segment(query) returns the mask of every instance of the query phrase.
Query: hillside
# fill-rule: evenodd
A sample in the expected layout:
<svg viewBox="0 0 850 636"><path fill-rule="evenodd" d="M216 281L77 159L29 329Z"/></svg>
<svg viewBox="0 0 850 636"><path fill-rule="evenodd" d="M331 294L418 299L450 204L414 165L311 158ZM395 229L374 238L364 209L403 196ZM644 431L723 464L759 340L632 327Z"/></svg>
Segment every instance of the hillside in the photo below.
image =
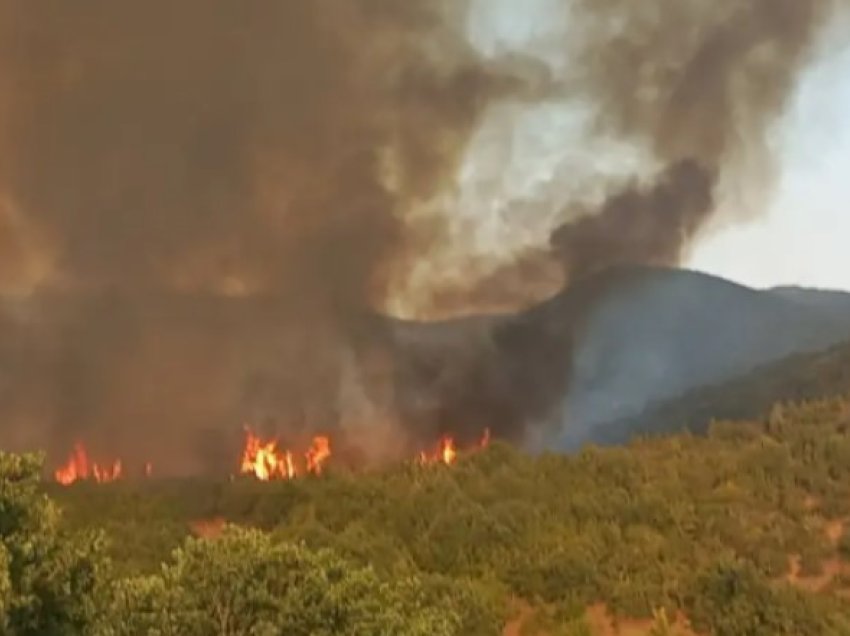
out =
<svg viewBox="0 0 850 636"><path fill-rule="evenodd" d="M635 415L649 404L678 395L693 388L725 380L794 353L818 350L850 337L850 295L810 290L758 291L695 272L657 268L633 267L616 269L585 279L536 307L513 316L486 317L431 324L393 324L401 401L411 421L428 415L438 424L424 424L434 429L448 422L470 423L475 432L487 424L505 437L528 441L538 449L574 449L589 441L602 441L596 429L607 422ZM537 424L530 432L515 429L519 421Z"/></svg>
<svg viewBox="0 0 850 636"><path fill-rule="evenodd" d="M600 439L595 431L601 424L639 413L648 404L680 395L690 389L731 379L759 366L795 353L819 350L850 338L850 294L821 296L821 292L797 292L791 298L779 292L754 290L703 274L678 270L636 269L622 274L615 293L608 293L590 307L576 340L570 385L564 400L562 434L557 441L558 448L575 448L586 442Z"/></svg>
<svg viewBox="0 0 850 636"><path fill-rule="evenodd" d="M255 554L275 554L273 546L301 545L315 555L328 548L354 572L367 565L386 585L403 580L421 593L417 614L437 605L456 623L440 635L475 636L524 633L530 636L627 634L649 636L652 624L678 623L680 634L807 636L849 633L850 537L844 526L850 516L850 402L837 399L787 407L768 423L744 422L715 427L707 437L679 436L636 443L626 448L588 449L578 454L530 456L502 444L461 456L455 465L398 465L367 473L330 469L323 477L264 483L251 480L131 482L47 488L63 508L68 530L105 529L110 542L112 589L158 589L155 581L164 576L190 603L237 602L256 585L280 586L290 571L261 566ZM185 620L194 616L166 603L159 614L156 594L125 599L121 621ZM208 538L200 544L189 543L177 569L168 553L193 532ZM281 616L311 616L326 598L321 593ZM233 534L225 529L225 521L262 530L262 536ZM265 614L262 603L244 611L245 620ZM373 582L372 595L388 589ZM203 586L190 576L203 571ZM379 611L367 602L360 611Z"/></svg>
<svg viewBox="0 0 850 636"><path fill-rule="evenodd" d="M850 343L844 343L819 352L794 355L774 363L762 366L744 375L722 383L689 391L677 398L652 405L636 416L610 422L596 427L594 441L604 444L616 444L625 443L634 436L674 433L686 430L700 434L705 432L712 420L750 419L766 416L774 404L787 401L799 401L833 396L850 392Z"/></svg>
<svg viewBox="0 0 850 636"><path fill-rule="evenodd" d="M841 312L850 311L850 295L846 292L832 290L812 289L793 286L787 287L776 287L769 290L769 292L780 297L823 310L828 312L833 311L839 311Z"/></svg>

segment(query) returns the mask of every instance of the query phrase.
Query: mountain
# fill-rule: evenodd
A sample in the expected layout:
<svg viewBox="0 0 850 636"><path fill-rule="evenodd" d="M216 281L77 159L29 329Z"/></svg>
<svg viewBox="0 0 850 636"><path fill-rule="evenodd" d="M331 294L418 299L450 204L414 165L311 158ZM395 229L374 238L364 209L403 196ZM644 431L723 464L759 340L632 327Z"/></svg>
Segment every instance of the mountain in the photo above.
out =
<svg viewBox="0 0 850 636"><path fill-rule="evenodd" d="M517 436L516 421L522 418L530 427L518 433L534 447L570 449L604 438L599 426L639 414L647 405L674 397L693 388L720 382L794 353L817 351L850 337L850 294L799 289L755 290L709 275L683 270L646 267L621 267L584 279L542 304L514 315L427 324L397 324L394 328L402 353L397 355L401 404L430 404L433 426L484 425L489 421L500 434ZM424 411L408 407L408 416L414 419Z"/></svg>
<svg viewBox="0 0 850 636"><path fill-rule="evenodd" d="M850 338L850 294L797 289L759 291L697 272L650 268L631 268L608 273L585 284L606 288L606 292L597 295L576 328L570 380L562 405L561 432L555 440L545 435L540 443L570 449L601 438L597 428L604 423L637 414L650 403L673 397L693 388L720 382L795 353L816 351Z"/></svg>
<svg viewBox="0 0 850 636"><path fill-rule="evenodd" d="M829 312L833 311L846 312L850 312L850 294L841 291L814 289L792 286L788 287L775 287L769 291L773 294L788 300L794 301L807 306Z"/></svg>
<svg viewBox="0 0 850 636"><path fill-rule="evenodd" d="M678 433L685 430L698 434L704 434L712 421L755 419L766 416L774 405L784 402L799 402L836 396L850 393L850 341L819 352L793 355L771 364L761 366L742 376L711 386L694 389L676 398L652 404L639 414L600 425L594 430L594 441L603 444L623 444L636 436Z"/></svg>

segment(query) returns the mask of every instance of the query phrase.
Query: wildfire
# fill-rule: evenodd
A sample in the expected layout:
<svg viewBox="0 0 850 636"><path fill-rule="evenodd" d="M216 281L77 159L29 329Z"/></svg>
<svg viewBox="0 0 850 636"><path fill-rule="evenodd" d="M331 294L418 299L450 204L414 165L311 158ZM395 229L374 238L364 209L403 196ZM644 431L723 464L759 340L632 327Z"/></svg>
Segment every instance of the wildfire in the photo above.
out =
<svg viewBox="0 0 850 636"><path fill-rule="evenodd" d="M457 453L454 442L453 437L443 437L440 442L440 460L447 465L451 465L457 460Z"/></svg>
<svg viewBox="0 0 850 636"><path fill-rule="evenodd" d="M241 473L246 474L252 474L261 481L267 481L274 478L291 479L297 476L291 451L278 451L276 440L265 441L248 430L241 463Z"/></svg>
<svg viewBox="0 0 850 636"><path fill-rule="evenodd" d="M324 464L331 455L329 438L325 436L318 436L313 439L313 444L306 454L307 466L307 471L317 475L321 474Z"/></svg>
<svg viewBox="0 0 850 636"><path fill-rule="evenodd" d="M424 451L419 453L418 460L420 464L425 465L441 463L450 466L457 462L458 454L458 450L452 436L446 435L441 438L435 450L430 453ZM482 449L488 447L490 440L490 433L489 429L485 429L484 433L477 447Z"/></svg>
<svg viewBox="0 0 850 636"><path fill-rule="evenodd" d="M420 452L419 457L419 462L424 465L438 463L443 463L446 465L452 465L457 460L457 452L453 437L449 436L443 436L440 440L435 451L430 454L424 451Z"/></svg>
<svg viewBox="0 0 850 636"><path fill-rule="evenodd" d="M67 462L56 470L54 474L56 481L63 485L69 485L79 480L92 479L98 483L106 483L114 481L120 478L122 474L122 461L118 458L110 464L101 464L90 462L86 449L81 443L76 443Z"/></svg>
<svg viewBox="0 0 850 636"><path fill-rule="evenodd" d="M332 455L330 437L322 435L314 437L308 450L302 455L280 448L276 439L265 440L246 428L246 437L240 464L240 473L252 476L261 481L294 479L302 474L322 475L329 459ZM84 445L78 442L74 446L68 460L54 472L55 481L63 485L69 485L80 480L91 480L97 483L108 483L123 478L123 467L121 459L116 459L110 463L96 463L91 461ZM418 462L423 465L443 464L450 467L457 462L459 455L486 448L490 441L490 432L487 428L476 447L459 451L453 436L444 435L432 451L419 453ZM146 478L151 478L153 473L153 463L148 461L143 464L142 473ZM303 457L300 463L296 465L296 457Z"/></svg>
<svg viewBox="0 0 850 636"><path fill-rule="evenodd" d="M298 476L299 472L292 451L279 449L277 440L273 439L265 441L247 429L245 446L243 450L240 470L242 474L252 475L262 481L268 481L274 479L292 479ZM326 436L318 436L313 439L310 447L304 455L305 459L304 472L317 475L321 474L324 466L331 454L330 439Z"/></svg>

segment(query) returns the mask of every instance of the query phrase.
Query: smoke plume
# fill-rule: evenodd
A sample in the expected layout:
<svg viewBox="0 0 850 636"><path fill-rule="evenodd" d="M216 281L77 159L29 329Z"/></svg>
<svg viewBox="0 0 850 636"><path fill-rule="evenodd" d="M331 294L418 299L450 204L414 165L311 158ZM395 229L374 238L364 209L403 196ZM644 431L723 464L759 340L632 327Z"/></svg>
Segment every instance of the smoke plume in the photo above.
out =
<svg viewBox="0 0 850 636"><path fill-rule="evenodd" d="M462 301L471 297L484 309L532 304L557 292L565 282L617 263L677 265L717 211L718 197L726 190L769 187L774 164L769 141L778 117L782 115L818 34L839 5L831 0L726 0L719 2L688 0L677 3L577 0L551 3L551 23L565 25L562 32L549 36L561 38L562 48L557 82L561 107L589 113L586 128L569 143L585 143L589 152L569 159L541 187L522 194L494 222L499 237L524 236L535 218L553 219L550 245L523 246L514 254L489 243L489 252L464 262L465 268L482 272L481 283L470 290L469 277L459 279L433 268L423 301L417 306L421 314L436 315L467 310ZM616 163L625 149L639 157L638 165L624 168ZM739 220L757 212L732 205ZM532 285L520 283L527 271L539 272ZM601 159L595 149L618 144ZM561 276L554 275L553 262L562 264ZM582 164L608 166L592 172ZM552 152L541 143L537 152ZM527 162L536 160L528 149ZM556 200L561 210L551 211Z"/></svg>
<svg viewBox="0 0 850 636"><path fill-rule="evenodd" d="M542 272L534 260L558 261L568 280L622 262L674 263L713 211L712 193L727 161L746 146L761 146L771 121L780 113L817 28L828 12L829 0L688 0L677 3L581 0L563 3L581 37L563 47L574 58L564 78L521 55L484 59L465 38L466 3L434 0L312 0L308 2L197 0L122 3L109 0L0 0L0 291L4 292L0 368L2 441L11 446L48 445L58 453L82 436L99 452L160 458L174 470L195 470L244 421L296 438L314 429L332 430L357 417L346 412L345 395L353 394L350 351L366 351L363 383L376 382L388 419L400 392L385 391L393 364L370 348L389 337L371 314L387 302L388 285L440 242L444 229L439 222L416 222L423 207L456 188L466 146L492 103L534 103L560 92L580 95L598 113L594 134L625 139L644 149L660 171L654 184L639 176L591 210L568 201L550 245L525 257L522 272ZM481 290L478 272L468 272L449 295L455 303ZM507 430L552 397L533 393L536 404L516 401ZM499 295L499 277L489 276L485 286ZM502 351L486 363L504 364ZM464 368L451 354L444 363Z"/></svg>
<svg viewBox="0 0 850 636"><path fill-rule="evenodd" d="M829 0L728 0L717 3L689 0L669 6L658 3L602 2L578 1L584 53L578 62L580 86L597 107L599 131L640 143L661 170L653 186L630 185L606 199L591 216L568 222L553 234L553 245L573 275L581 275L619 261L674 265L714 210L713 196L718 179L727 165L742 168L738 161L743 154L754 153L758 162L770 162L767 135L786 104L815 37L832 8Z"/></svg>
<svg viewBox="0 0 850 636"><path fill-rule="evenodd" d="M3 78L0 160L3 193L19 215L2 214L4 275L38 293L38 320L23 320L38 348L23 352L26 364L7 349L4 364L8 392L40 391L60 445L79 435L134 447L180 429L180 446L202 425L214 428L226 417L238 428L240 407L273 398L272 411L290 398L280 418L321 428L332 427L339 350L348 344L360 315L380 302L386 269L401 266L418 239L405 231L405 214L452 183L458 158L486 103L519 85L478 63L451 16L439 3L384 0L294 2L202 0L134 3L3 0L0 4L0 74ZM26 405L2 418L17 432L33 414ZM39 257L21 252L29 235L38 236ZM25 276L31 259L47 262L37 277ZM39 366L25 379L20 368ZM245 316L227 317L237 305Z"/></svg>

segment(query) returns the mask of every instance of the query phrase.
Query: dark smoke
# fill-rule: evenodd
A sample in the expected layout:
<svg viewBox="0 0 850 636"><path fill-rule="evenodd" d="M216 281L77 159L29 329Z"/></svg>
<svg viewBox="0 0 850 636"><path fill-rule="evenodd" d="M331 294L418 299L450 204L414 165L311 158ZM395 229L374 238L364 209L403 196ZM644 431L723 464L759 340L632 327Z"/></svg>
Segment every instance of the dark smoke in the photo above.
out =
<svg viewBox="0 0 850 636"><path fill-rule="evenodd" d="M440 3L387 0L314 0L304 2L201 0L124 3L102 0L70 4L61 0L1 0L0 9L0 74L2 83L0 175L4 195L24 219L1 214L4 275L38 293L21 303L34 314L18 323L36 348L7 347L3 353L5 387L19 397L4 404L4 427L11 442L37 427L61 451L78 435L135 456L173 446L169 461L223 426L238 430L242 420L273 411L277 427L327 429L336 425L340 351L350 345L362 315L381 301L388 268L401 267L417 239L405 230L405 214L451 184L465 143L486 104L502 93L515 93L520 83L491 71L478 61ZM39 237L39 258L51 265L27 277L22 246L29 234ZM36 414L27 394L42 401Z"/></svg>
<svg viewBox="0 0 850 636"><path fill-rule="evenodd" d="M570 275L582 275L620 262L675 265L715 210L714 197L718 180L727 164L742 169L736 162L744 153L756 153L756 163L770 162L767 137L777 117L781 115L817 33L834 7L832 0L685 0L676 3L578 0L583 53L577 64L582 91L596 105L599 133L630 139L648 151L653 162L663 167L654 185L647 189L635 184L611 195L592 216L568 222L553 234L553 247L563 259Z"/></svg>
<svg viewBox="0 0 850 636"><path fill-rule="evenodd" d="M644 191L637 186L629 188L609 198L598 211L557 229L551 239L554 250L560 255L569 278L574 280L616 266L632 264L665 265L678 263L685 247L694 236L712 209L713 173L691 160L683 160L669 167L652 187Z"/></svg>
<svg viewBox="0 0 850 636"><path fill-rule="evenodd" d="M4 177L8 193L33 224L54 240L62 286L77 289L121 288L218 291L229 288L305 294L310 302L360 305L374 293L380 299L379 270L400 247L401 216L412 201L429 197L452 178L457 155L482 106L496 89L494 77L477 70L463 50L447 51L448 60L429 61L422 52L426 38L449 38L432 3L372 2L227 2L223 0L121 4L99 0L73 7L58 1L4 1L2 68L9 89L4 120ZM385 159L393 159L402 175L391 192L382 173Z"/></svg>
<svg viewBox="0 0 850 636"><path fill-rule="evenodd" d="M159 460L173 468L211 459L245 420L296 439L311 430L366 426L369 418L409 417L428 433L450 422L472 427L483 423L499 405L500 431L517 439L525 422L544 417L568 378L569 345L559 334L540 336L533 317L497 334L485 328L478 347L448 351L424 387L387 325L371 313L385 302L389 282L441 237L441 228L411 222L418 207L453 188L468 141L489 105L504 98L534 101L557 85L590 99L599 114L597 134L620 137L646 148L662 170L657 183L626 188L582 219L569 207L551 243L571 278L623 262L675 262L712 212L715 179L742 144L761 144L770 123L780 111L813 36L827 12L828 0L690 0L677 3L585 0L563 4L576 12L581 49L571 67L581 72L554 82L538 65L520 58L483 61L463 36L466 2L427 0L194 0L123 3L112 0L0 0L0 282L5 292L0 377L2 441L11 446L39 445L61 453L80 436L98 452ZM435 394L436 405L418 409L419 389ZM375 408L349 413L350 394ZM459 289L475 289L475 272L470 272ZM527 260L525 272L541 271ZM498 277L487 282L498 293Z"/></svg>

